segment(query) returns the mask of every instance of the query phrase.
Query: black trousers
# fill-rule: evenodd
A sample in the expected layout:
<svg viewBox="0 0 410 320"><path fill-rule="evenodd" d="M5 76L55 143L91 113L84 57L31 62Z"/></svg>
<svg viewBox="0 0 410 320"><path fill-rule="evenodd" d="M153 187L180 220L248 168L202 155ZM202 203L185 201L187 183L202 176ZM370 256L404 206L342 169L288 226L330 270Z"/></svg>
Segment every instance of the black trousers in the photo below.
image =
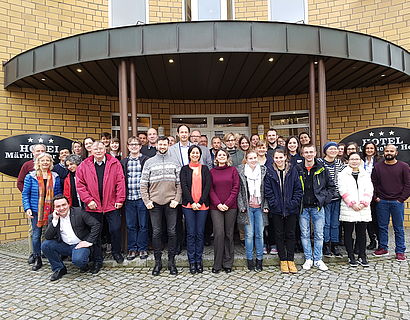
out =
<svg viewBox="0 0 410 320"><path fill-rule="evenodd" d="M367 229L368 235L370 240L378 240L378 225L376 207L376 202L372 201L370 205L371 211L372 221L367 223Z"/></svg>
<svg viewBox="0 0 410 320"><path fill-rule="evenodd" d="M270 247L276 244L275 237L274 222L270 213L268 216L268 224L264 229L264 244L269 254Z"/></svg>
<svg viewBox="0 0 410 320"><path fill-rule="evenodd" d="M294 256L296 240L295 233L296 229L297 215L295 214L284 217L280 215L273 214L272 217L274 227L276 243L277 248L279 257L281 261L294 261Z"/></svg>
<svg viewBox="0 0 410 320"><path fill-rule="evenodd" d="M163 246L161 236L162 238L162 224L163 216L165 216L167 228L168 240L168 258L174 258L176 249L176 245L177 239L176 234L177 208L171 208L168 203L164 205L160 205L154 202L154 208L150 209L149 213L152 226L152 230L153 234L152 243L154 250L154 254L155 260L160 260L162 255L162 250Z"/></svg>
<svg viewBox="0 0 410 320"><path fill-rule="evenodd" d="M349 258L354 258L354 248L353 231L355 231L356 237L356 242L359 253L358 256L360 258L366 258L366 234L367 222L343 222L344 232L344 241L347 253Z"/></svg>

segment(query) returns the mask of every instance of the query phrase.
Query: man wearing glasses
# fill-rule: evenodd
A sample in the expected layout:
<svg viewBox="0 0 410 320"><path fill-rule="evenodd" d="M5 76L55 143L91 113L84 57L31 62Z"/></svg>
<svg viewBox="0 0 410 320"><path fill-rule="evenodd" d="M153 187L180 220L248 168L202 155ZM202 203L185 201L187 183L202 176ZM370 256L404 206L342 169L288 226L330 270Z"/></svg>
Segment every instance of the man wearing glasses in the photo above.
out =
<svg viewBox="0 0 410 320"><path fill-rule="evenodd" d="M133 260L139 255L140 259L146 259L148 256L148 215L147 210L142 200L140 189L140 184L143 166L148 157L140 153L141 148L141 144L138 138L133 136L128 139L127 144L129 152L128 157L121 160L121 164L124 171L126 191L126 196L125 209L128 237L128 251L127 260Z"/></svg>

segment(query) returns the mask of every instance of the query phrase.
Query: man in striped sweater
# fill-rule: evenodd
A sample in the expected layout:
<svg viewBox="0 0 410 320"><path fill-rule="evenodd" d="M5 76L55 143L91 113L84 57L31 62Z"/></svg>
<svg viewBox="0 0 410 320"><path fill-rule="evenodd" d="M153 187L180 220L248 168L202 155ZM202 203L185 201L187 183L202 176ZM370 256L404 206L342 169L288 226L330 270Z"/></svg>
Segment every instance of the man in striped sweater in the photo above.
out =
<svg viewBox="0 0 410 320"><path fill-rule="evenodd" d="M164 215L167 223L168 245L168 268L171 275L177 275L178 271L175 265L176 243L176 230L177 206L181 198L182 191L181 190L179 177L180 167L168 153L169 141L167 137L159 137L157 147L158 150L156 155L146 161L142 172L140 189L142 198L145 205L149 211L153 232L153 237L152 242L154 249L155 265L152 274L155 276L159 275L162 268L161 255L162 257L162 219Z"/></svg>

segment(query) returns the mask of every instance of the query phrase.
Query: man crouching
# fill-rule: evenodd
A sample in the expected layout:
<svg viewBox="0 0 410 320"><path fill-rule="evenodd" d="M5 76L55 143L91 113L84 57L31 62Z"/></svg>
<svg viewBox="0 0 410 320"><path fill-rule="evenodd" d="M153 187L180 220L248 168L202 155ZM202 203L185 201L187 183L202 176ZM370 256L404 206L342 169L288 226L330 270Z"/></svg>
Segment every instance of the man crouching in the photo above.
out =
<svg viewBox="0 0 410 320"><path fill-rule="evenodd" d="M87 271L90 252L90 248L97 240L100 231L101 225L97 220L80 208L69 207L68 199L62 195L58 195L53 198L54 211L49 218L49 223L44 235L46 240L43 242L41 247L42 251L49 261L53 273L50 280L55 282L68 272L62 260L62 256L71 256L73 264L80 268L83 271Z"/></svg>

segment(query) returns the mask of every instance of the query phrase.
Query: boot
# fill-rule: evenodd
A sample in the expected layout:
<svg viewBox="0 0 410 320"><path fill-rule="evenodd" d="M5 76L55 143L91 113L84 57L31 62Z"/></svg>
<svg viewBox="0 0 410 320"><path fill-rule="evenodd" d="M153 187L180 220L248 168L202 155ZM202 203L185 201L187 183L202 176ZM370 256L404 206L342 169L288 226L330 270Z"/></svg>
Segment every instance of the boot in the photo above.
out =
<svg viewBox="0 0 410 320"><path fill-rule="evenodd" d="M42 259L40 255L36 256L35 255L35 259L34 262L32 266L32 270L35 271L39 270L42 266L43 265L42 263Z"/></svg>
<svg viewBox="0 0 410 320"><path fill-rule="evenodd" d="M377 249L377 241L374 239L372 239L367 247L368 250L373 250Z"/></svg>
<svg viewBox="0 0 410 320"><path fill-rule="evenodd" d="M197 267L195 263L190 263L189 266L189 270L191 274L195 274L197 271Z"/></svg>
<svg viewBox="0 0 410 320"><path fill-rule="evenodd" d="M340 258L344 257L343 256L340 249L338 245L338 243L331 243L331 251L335 257Z"/></svg>
<svg viewBox="0 0 410 320"><path fill-rule="evenodd" d="M288 264L288 268L290 273L297 273L298 271L297 267L296 266L294 261L289 261L287 262Z"/></svg>
<svg viewBox="0 0 410 320"><path fill-rule="evenodd" d="M263 267L262 264L263 260L256 259L256 263L255 270L256 271L258 272L263 271Z"/></svg>
<svg viewBox="0 0 410 320"><path fill-rule="evenodd" d="M280 268L282 273L289 273L288 262L286 261L280 261Z"/></svg>
<svg viewBox="0 0 410 320"><path fill-rule="evenodd" d="M178 273L178 271L175 264L175 259L174 257L170 257L168 263L168 268L170 272L171 275L177 275Z"/></svg>
<svg viewBox="0 0 410 320"><path fill-rule="evenodd" d="M323 249L323 255L326 257L331 257L332 255L330 242L324 242Z"/></svg>
<svg viewBox="0 0 410 320"><path fill-rule="evenodd" d="M158 276L159 275L162 268L162 262L159 258L159 260L155 260L155 265L152 271L152 275L154 276Z"/></svg>
<svg viewBox="0 0 410 320"><path fill-rule="evenodd" d="M197 262L196 265L196 272L199 273L203 273L203 265L202 260L201 262Z"/></svg>
<svg viewBox="0 0 410 320"><path fill-rule="evenodd" d="M254 262L253 259L251 260L248 259L247 262L247 266L248 270L253 271L255 270Z"/></svg>

